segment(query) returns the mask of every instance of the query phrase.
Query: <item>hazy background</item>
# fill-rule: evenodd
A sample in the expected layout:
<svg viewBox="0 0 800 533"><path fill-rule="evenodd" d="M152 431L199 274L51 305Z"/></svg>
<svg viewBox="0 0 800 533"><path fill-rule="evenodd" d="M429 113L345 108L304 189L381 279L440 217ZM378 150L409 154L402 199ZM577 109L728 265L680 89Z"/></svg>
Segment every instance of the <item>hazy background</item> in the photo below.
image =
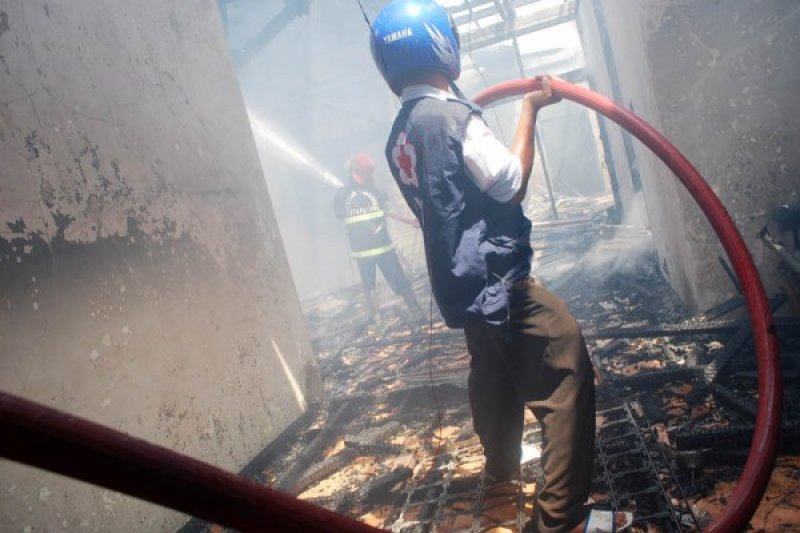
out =
<svg viewBox="0 0 800 533"><path fill-rule="evenodd" d="M368 28L356 0L333 0L302 2L231 0L220 3L231 50L257 142L274 207L301 301L358 282L357 272L349 254L343 224L332 215L332 200L337 180L345 181L344 162L359 150L368 153L377 163L376 183L391 195L393 210L408 212L390 175L383 156L383 146L400 103L381 79L370 54ZM459 19L462 38L462 75L458 83L468 96L496 83L549 72L559 74L583 68L584 61L576 25L571 22L519 37L519 58L510 40L473 50L469 30L479 29L467 19ZM578 105L566 101L541 113L539 125L553 188L560 195L576 197L611 195L597 152L598 134L594 117ZM390 220L391 231L407 264L421 269L423 259L418 230ZM528 197L528 214L536 221L552 216L540 161L537 156L532 194ZM498 135L508 143L515 128L518 104L512 101L487 110L486 118ZM371 21L385 2L380 0L366 0L363 5ZM536 10L561 5L561 1L537 1ZM458 0L441 3L453 10L463 3Z"/></svg>

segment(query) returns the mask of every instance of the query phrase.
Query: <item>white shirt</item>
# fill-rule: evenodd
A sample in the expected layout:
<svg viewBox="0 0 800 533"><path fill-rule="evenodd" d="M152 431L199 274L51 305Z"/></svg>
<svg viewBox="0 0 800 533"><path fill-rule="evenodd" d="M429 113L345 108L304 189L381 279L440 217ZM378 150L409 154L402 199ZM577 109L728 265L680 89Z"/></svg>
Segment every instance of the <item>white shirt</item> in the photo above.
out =
<svg viewBox="0 0 800 533"><path fill-rule="evenodd" d="M468 175L480 190L500 202L508 202L520 188L522 180L521 164L517 156L511 153L509 149L500 142L482 119L473 115L468 121L462 145L464 160ZM422 97L430 97L442 100L458 100L450 93L428 85L421 84L408 86L401 92L401 100L405 102Z"/></svg>

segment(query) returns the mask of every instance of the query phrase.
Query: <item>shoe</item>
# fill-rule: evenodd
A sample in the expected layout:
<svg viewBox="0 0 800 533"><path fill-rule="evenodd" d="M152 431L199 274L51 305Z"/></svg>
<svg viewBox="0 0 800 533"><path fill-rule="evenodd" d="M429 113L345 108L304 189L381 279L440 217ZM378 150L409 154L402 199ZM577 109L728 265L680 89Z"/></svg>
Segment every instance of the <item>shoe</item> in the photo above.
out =
<svg viewBox="0 0 800 533"><path fill-rule="evenodd" d="M585 533L614 533L624 531L633 524L633 515L629 512L624 512L618 513L613 511L593 509L587 518L583 531ZM537 533L538 531L535 523L536 519L533 518L524 524L522 533ZM617 529L616 524L616 517L620 514L625 515L625 523Z"/></svg>
<svg viewBox="0 0 800 533"><path fill-rule="evenodd" d="M584 528L584 533L614 533L624 531L633 524L633 514L629 512L622 512L618 513L613 511L593 509L587 518L586 524ZM616 519L618 514L622 514L625 518L624 524L619 527L616 526Z"/></svg>
<svg viewBox="0 0 800 533"><path fill-rule="evenodd" d="M518 472L512 472L508 474L504 475L499 475L493 474L486 470L485 473L485 483L491 485L516 481L518 476Z"/></svg>

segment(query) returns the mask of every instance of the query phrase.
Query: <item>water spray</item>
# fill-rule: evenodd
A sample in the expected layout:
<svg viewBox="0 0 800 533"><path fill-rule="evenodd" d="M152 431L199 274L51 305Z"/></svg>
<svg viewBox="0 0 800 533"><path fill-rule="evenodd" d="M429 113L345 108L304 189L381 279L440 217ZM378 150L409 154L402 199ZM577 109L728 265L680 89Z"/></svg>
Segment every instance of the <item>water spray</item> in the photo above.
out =
<svg viewBox="0 0 800 533"><path fill-rule="evenodd" d="M271 127L259 116L254 112L248 109L248 114L252 131L258 145L262 146L266 144L273 148L291 161L313 172L314 176L326 184L339 189L345 185L330 171L317 162L294 143L288 140Z"/></svg>

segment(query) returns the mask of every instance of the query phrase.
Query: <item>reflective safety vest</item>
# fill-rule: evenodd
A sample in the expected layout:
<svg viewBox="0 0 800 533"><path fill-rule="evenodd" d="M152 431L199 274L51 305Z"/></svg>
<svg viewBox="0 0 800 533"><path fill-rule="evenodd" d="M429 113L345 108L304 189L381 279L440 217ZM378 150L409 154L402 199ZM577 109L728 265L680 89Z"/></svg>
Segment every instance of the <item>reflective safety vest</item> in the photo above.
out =
<svg viewBox="0 0 800 533"><path fill-rule="evenodd" d="M356 259L366 259L379 256L394 250L395 246L388 232L385 215L383 208L384 199L382 193L375 188L349 185L339 191L337 198L340 210L344 216L352 257Z"/></svg>

